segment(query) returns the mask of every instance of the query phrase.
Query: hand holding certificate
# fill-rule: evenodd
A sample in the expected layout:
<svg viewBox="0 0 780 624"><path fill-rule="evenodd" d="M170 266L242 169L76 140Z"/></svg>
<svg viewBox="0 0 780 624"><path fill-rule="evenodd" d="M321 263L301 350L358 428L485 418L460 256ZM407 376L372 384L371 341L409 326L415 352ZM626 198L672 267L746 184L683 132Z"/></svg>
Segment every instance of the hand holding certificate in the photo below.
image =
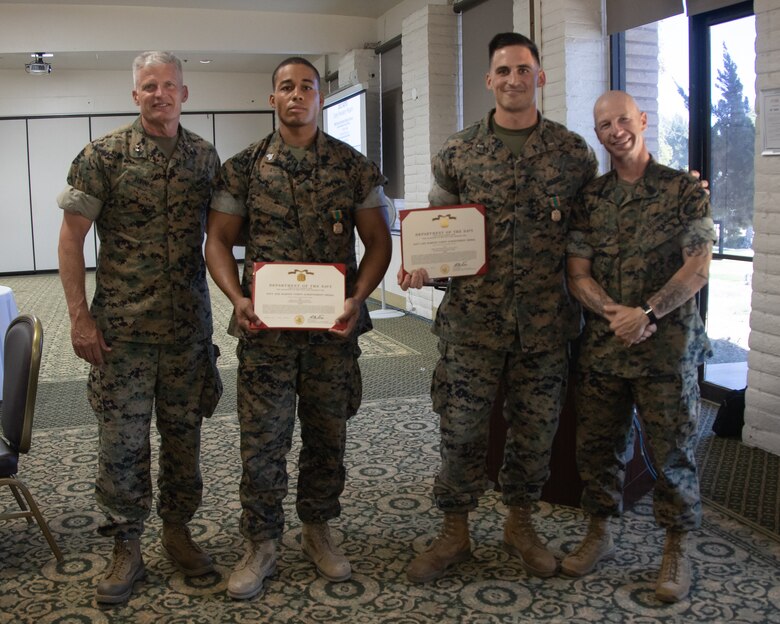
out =
<svg viewBox="0 0 780 624"><path fill-rule="evenodd" d="M252 294L254 310L260 321L253 329L297 329L318 330L343 329L335 321L344 312L345 292L345 264L255 262L254 267Z"/></svg>
<svg viewBox="0 0 780 624"><path fill-rule="evenodd" d="M485 213L485 208L481 205L461 205L457 206L442 206L423 209L400 211L401 227L402 269L406 274L424 268L431 279L485 274L487 270Z"/></svg>

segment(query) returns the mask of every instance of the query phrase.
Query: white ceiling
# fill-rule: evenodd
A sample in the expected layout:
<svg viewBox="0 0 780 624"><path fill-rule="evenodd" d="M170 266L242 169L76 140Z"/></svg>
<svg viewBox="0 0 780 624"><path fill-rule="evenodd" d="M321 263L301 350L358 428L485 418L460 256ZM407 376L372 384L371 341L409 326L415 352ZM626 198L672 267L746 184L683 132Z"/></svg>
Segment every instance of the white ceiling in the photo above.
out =
<svg viewBox="0 0 780 624"><path fill-rule="evenodd" d="M24 0L24 5L90 5L113 6L164 7L180 9L204 9L317 14L377 18L404 0L68 0L64 1L48 0ZM195 50L171 50L185 62L185 71L203 71L271 73L278 63L290 54L255 54L202 52ZM54 56L45 60L51 63L55 70L127 70L138 50L127 51L83 52L74 51L60 52L54 51ZM33 60L28 54L16 53L0 53L0 69L18 69ZM19 0L0 0L0 4L21 4ZM202 64L200 60L212 60L210 64Z"/></svg>
<svg viewBox="0 0 780 624"><path fill-rule="evenodd" d="M203 9L236 10L252 10L270 12L305 13L369 17L378 18L403 0L67 0L63 1L53 0L0 0L0 4L55 5L91 5L114 6L142 6Z"/></svg>

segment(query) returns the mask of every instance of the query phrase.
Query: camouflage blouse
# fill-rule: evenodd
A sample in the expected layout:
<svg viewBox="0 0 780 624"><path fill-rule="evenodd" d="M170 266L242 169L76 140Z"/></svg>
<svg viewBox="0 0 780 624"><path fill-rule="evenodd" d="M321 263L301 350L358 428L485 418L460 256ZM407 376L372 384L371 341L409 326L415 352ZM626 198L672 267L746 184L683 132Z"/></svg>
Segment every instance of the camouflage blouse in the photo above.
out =
<svg viewBox="0 0 780 624"><path fill-rule="evenodd" d="M565 285L565 244L571 208L578 193L597 174L597 162L594 154L583 138L558 123L539 117L538 125L528 138L519 157L515 157L490 129L491 112L486 118L449 138L433 161L434 185L428 199L432 205L477 203L486 206L488 271L487 275L453 278L438 311L434 327L435 334L453 343L495 349L508 349L518 335L523 351L542 352L560 348L579 333L579 314L577 305L569 299Z"/></svg>
<svg viewBox="0 0 780 624"><path fill-rule="evenodd" d="M206 215L219 169L219 160L214 146L180 126L176 149L169 161L145 134L139 117L136 121L88 144L71 164L67 184L88 196L91 205L100 207L94 218L100 243L96 277L96 289L91 310L107 340L165 344L199 342L212 334L212 317L202 249Z"/></svg>
<svg viewBox="0 0 780 624"><path fill-rule="evenodd" d="M683 250L686 246L716 240L708 196L692 176L651 161L644 175L628 195L622 188L614 171L597 179L584 190L582 203L574 210L568 247L568 254L591 259L591 275L615 302L630 306L641 306L664 286L683 264ZM628 348L614 336L606 320L597 314L587 313L579 364L584 368L630 378L652 375L675 374L687 367L696 367L712 354L695 299L691 299L659 320L657 331L650 339Z"/></svg>

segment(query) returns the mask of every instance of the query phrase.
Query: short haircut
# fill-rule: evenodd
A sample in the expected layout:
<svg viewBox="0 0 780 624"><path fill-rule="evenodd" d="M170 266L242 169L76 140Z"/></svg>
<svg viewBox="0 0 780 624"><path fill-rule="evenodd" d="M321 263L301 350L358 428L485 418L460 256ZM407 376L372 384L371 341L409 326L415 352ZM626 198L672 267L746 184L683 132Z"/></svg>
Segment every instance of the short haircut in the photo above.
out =
<svg viewBox="0 0 780 624"><path fill-rule="evenodd" d="M521 34L513 32L498 33L492 38L489 44L489 63L491 63L495 52L500 49L505 47L517 45L523 46L529 50L539 66L541 66L540 56L539 51L535 43L527 37Z"/></svg>
<svg viewBox="0 0 780 624"><path fill-rule="evenodd" d="M275 91L276 81L278 71L282 68L289 65L303 65L311 69L314 73L316 77L317 87L319 88L321 84L321 80L319 72L315 66L311 62L304 58L299 56L295 56L284 59L275 69L272 74L272 86Z"/></svg>
<svg viewBox="0 0 780 624"><path fill-rule="evenodd" d="M164 65L171 64L176 66L179 76L183 78L183 68L180 59L170 52L164 51L146 51L138 55L134 60L132 64L133 81L134 87L137 83L137 76L140 70L148 66L157 65Z"/></svg>

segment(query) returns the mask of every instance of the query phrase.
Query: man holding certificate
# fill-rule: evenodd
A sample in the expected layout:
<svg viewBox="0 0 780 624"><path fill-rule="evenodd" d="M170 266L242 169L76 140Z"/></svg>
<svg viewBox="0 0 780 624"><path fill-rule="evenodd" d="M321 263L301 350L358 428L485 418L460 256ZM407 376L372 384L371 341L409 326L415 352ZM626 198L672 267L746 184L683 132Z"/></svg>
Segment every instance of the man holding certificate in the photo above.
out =
<svg viewBox="0 0 780 624"><path fill-rule="evenodd" d="M276 566L276 543L285 529L282 502L289 488L285 457L290 448L297 398L302 440L296 507L303 524L301 539L303 553L329 581L343 581L351 577L350 563L333 542L327 522L340 514L339 498L345 483L344 455L347 419L358 411L362 393L357 336L372 328L364 300L381 281L391 258L391 241L385 216L384 179L378 168L351 147L319 131L317 121L323 102L318 71L307 60L295 56L282 62L273 73L273 92L269 100L276 113L280 129L226 161L209 218L206 258L213 279L234 305L234 323L239 340L238 398L243 474L240 486L242 508L241 531L246 539L246 553L228 580L228 594L235 599L248 599L259 593ZM242 232L246 238L246 257L241 284L232 251ZM365 245L365 254L358 266L355 253L355 230ZM331 312L336 299L339 310Z"/></svg>
<svg viewBox="0 0 780 624"><path fill-rule="evenodd" d="M504 527L504 544L529 574L547 578L556 572L558 562L537 536L531 512L548 477L552 442L557 426L567 374L567 342L579 333L579 316L565 289L564 264L567 223L574 197L597 173L597 160L583 138L538 114L535 91L546 83L536 44L518 33L501 33L491 40L486 85L494 94L496 107L483 120L450 137L432 162L434 183L428 197L432 206L475 205L485 206L487 273L453 278L436 316L434 330L439 337L440 360L432 378L433 407L440 416L442 465L433 486L437 505L445 514L442 529L428 550L417 555L406 570L409 580L422 583L438 578L451 566L471 556L468 515L487 486L486 461L490 412L502 381L506 392L504 412L508 427L503 466L499 478L508 514ZM422 287L430 275L426 269L402 270L398 279L402 289Z"/></svg>

